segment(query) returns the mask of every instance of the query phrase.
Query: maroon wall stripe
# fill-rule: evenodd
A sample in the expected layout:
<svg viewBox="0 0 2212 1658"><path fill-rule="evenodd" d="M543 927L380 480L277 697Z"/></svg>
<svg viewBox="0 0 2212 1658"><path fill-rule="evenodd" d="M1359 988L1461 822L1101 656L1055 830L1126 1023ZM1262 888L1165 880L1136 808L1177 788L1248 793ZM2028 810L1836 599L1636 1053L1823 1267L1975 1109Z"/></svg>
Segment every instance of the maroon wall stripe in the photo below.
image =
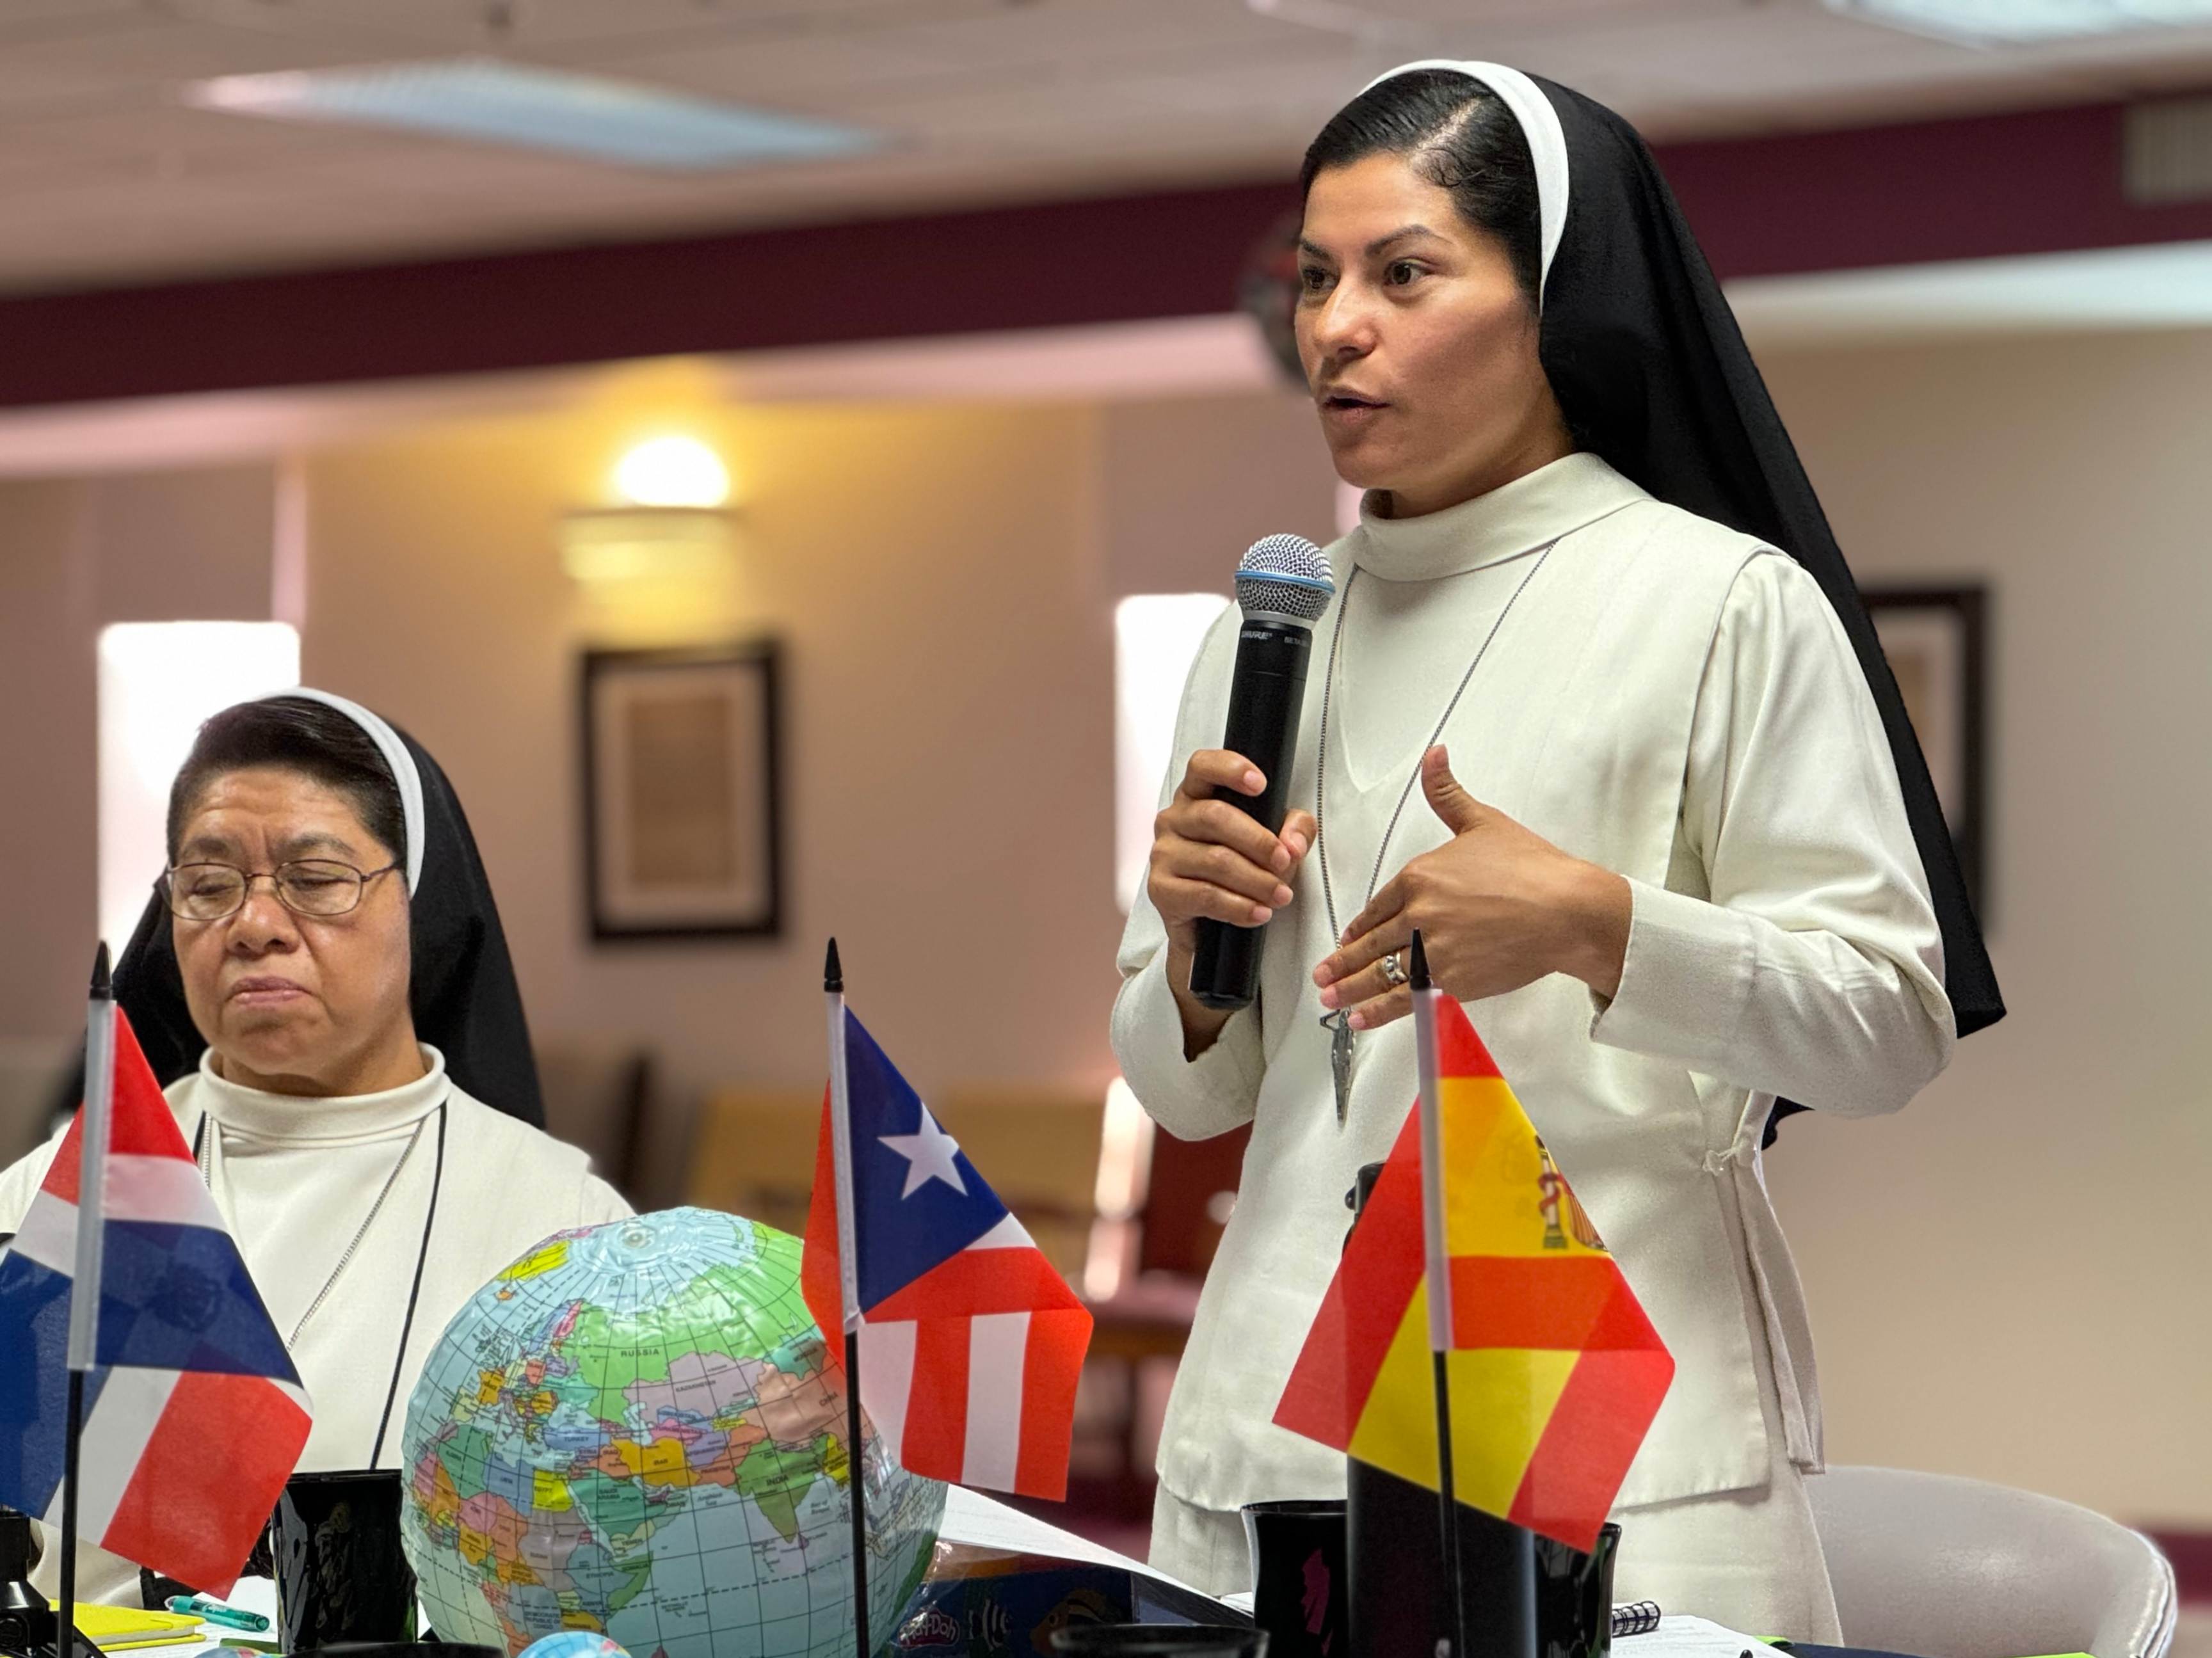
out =
<svg viewBox="0 0 2212 1658"><path fill-rule="evenodd" d="M1200 191L830 226L0 300L0 404L20 405L208 390L337 382L521 368L676 353L732 351L1204 313L1231 307L1241 257L1291 197L1282 187Z"/></svg>
<svg viewBox="0 0 2212 1658"><path fill-rule="evenodd" d="M1875 128L1663 147L1659 157L1715 268L1724 276L1778 274L2158 243L2212 237L2212 201L2147 208L2129 204L2122 191L2123 106L2100 105Z"/></svg>
<svg viewBox="0 0 2212 1658"><path fill-rule="evenodd" d="M0 406L527 368L673 353L723 352L1211 313L1230 308L1245 254L1293 198L1288 185L1247 185L804 228L0 300ZM1716 268L1725 278L2212 237L2212 202L2147 210L2126 203L2120 186L2121 106L2106 105L1833 132L1663 146L1659 156Z"/></svg>
<svg viewBox="0 0 2212 1658"><path fill-rule="evenodd" d="M2173 1564L2179 1598L2185 1602L2202 1606L2212 1603L2212 1532L2199 1530L2154 1529L2147 1533Z"/></svg>

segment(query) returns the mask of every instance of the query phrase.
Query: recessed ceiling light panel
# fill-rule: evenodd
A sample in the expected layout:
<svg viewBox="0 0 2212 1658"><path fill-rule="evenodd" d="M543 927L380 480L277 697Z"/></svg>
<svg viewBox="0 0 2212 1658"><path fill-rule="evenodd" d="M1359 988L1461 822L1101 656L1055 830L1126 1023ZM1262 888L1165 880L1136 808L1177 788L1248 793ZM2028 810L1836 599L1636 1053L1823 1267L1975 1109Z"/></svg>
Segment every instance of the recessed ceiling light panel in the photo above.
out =
<svg viewBox="0 0 2212 1658"><path fill-rule="evenodd" d="M1832 10L1913 32L1967 44L1990 46L2027 45L2161 27L2212 25L2212 0L1826 0Z"/></svg>
<svg viewBox="0 0 2212 1658"><path fill-rule="evenodd" d="M199 108L275 118L362 125L534 149L614 163L676 170L702 170L856 154L878 147L880 137L862 129L689 95L636 83L485 58L460 58L336 69L228 76L195 82L185 88L185 101Z"/></svg>

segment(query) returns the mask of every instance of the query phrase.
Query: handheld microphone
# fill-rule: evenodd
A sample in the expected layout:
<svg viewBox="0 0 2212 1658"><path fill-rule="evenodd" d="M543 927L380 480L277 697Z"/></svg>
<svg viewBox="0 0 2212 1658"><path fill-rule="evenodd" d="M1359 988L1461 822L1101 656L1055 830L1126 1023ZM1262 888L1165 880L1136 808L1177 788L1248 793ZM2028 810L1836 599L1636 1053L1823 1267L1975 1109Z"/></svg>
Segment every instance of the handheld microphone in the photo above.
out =
<svg viewBox="0 0 2212 1658"><path fill-rule="evenodd" d="M1312 623L1324 612L1335 590L1328 562L1316 544L1296 535L1277 534L1256 542L1240 562L1234 585L1243 618L1222 747L1250 761L1267 780L1265 790L1256 798L1218 788L1215 796L1237 806L1272 833L1279 833L1286 811L1312 641ZM1257 995L1265 927L1243 927L1202 917L1198 922L1190 992L1204 1006L1231 1011L1249 1006Z"/></svg>

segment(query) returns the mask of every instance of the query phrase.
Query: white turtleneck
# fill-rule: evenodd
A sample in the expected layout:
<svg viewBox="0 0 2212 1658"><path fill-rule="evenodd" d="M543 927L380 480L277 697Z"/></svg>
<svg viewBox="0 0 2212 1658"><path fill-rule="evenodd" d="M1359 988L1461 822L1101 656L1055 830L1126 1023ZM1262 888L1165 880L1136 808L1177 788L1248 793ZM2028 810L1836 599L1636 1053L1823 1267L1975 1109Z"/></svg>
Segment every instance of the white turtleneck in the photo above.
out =
<svg viewBox="0 0 2212 1658"><path fill-rule="evenodd" d="M1547 543L1557 544L1505 620L1442 737L1467 790L1563 847L1629 878L1633 920L1619 993L1609 1005L1559 975L1468 1009L1678 1361L1676 1382L1620 1500L1644 1505L1761 1485L1776 1461L1819 1465L1819 1407L1799 1288L1756 1169L1758 1137L1777 1093L1845 1114L1896 1108L1942 1066L1954 1040L1936 928L1881 721L1843 630L1809 575L1750 538L1656 501L1595 456L1577 453L1456 507L1403 521L1370 516L1328 550L1340 598L1318 623L1291 798L1309 809L1327 766L1324 838L1340 927L1361 909L1389 818L1468 665ZM1341 1490L1343 1459L1272 1424L1275 1403L1338 1258L1358 1169L1386 1155L1413 1098L1415 1063L1407 1021L1359 1037L1347 1121L1339 1126L1312 968L1332 947L1317 859L1309 855L1267 937L1259 1002L1187 1062L1159 917L1140 894L1124 938L1112 1038L1125 1077L1162 1126L1188 1139L1252 1125L1238 1203L1215 1259L1164 1426L1158 1467L1166 1490L1204 1510ZM1233 611L1207 639L1186 689L1169 788L1194 749L1219 744L1238 632ZM1447 837L1415 785L1381 862L1383 880ZM1318 714L1340 607L1345 621L1324 755Z"/></svg>
<svg viewBox="0 0 2212 1658"><path fill-rule="evenodd" d="M299 1345L353 1347L354 1367L367 1374L380 1368L364 1345L323 1336L324 1329L373 1328L382 1321L354 1315L382 1311L393 1290L404 1296L422 1236L437 1157L437 1112L451 1090L441 1056L430 1050L425 1075L400 1087L368 1095L307 1101L228 1082L214 1068L212 1052L204 1055L198 1072L170 1091L180 1104L186 1096L204 1116L190 1127L197 1159L280 1333L289 1339L362 1228L360 1248L300 1337ZM318 1410L317 1436L333 1431L331 1419ZM372 1222L368 1216L389 1181L391 1189ZM397 1320L384 1323L394 1345Z"/></svg>
<svg viewBox="0 0 2212 1658"><path fill-rule="evenodd" d="M398 1088L364 1096L313 1098L264 1092L222 1078L205 1055L199 1069L164 1090L188 1145L197 1145L210 1187L308 1391L314 1418L301 1471L398 1466L408 1400L426 1358L453 1315L484 1283L551 1232L625 1217L630 1207L590 1169L585 1154L477 1101L450 1082L441 1053L424 1045L425 1075ZM15 1231L59 1145L58 1137L0 1175L0 1231ZM105 1555L81 1565L89 1589L127 1595L130 1571ZM330 1291L294 1341L295 1328L327 1284ZM331 1276L358 1233L359 1248L333 1284Z"/></svg>

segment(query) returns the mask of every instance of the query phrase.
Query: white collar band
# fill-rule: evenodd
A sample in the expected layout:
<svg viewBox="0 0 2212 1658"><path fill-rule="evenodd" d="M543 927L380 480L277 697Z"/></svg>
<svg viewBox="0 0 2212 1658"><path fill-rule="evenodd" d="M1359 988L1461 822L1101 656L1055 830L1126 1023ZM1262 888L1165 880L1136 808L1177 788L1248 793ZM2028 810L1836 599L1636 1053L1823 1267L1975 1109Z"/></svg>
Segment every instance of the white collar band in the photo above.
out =
<svg viewBox="0 0 2212 1658"><path fill-rule="evenodd" d="M425 839L424 805L421 776L412 755L394 728L374 713L347 699L314 688L297 687L267 698L297 697L320 702L347 716L360 726L382 754L392 774L401 799L405 838L405 873L410 898L419 889Z"/></svg>
<svg viewBox="0 0 2212 1658"><path fill-rule="evenodd" d="M1540 259L1538 307L1562 238L1570 197L1570 174L1564 130L1556 110L1535 81L1519 70L1488 62L1437 59L1412 62L1387 71L1361 89L1363 93L1396 76L1431 69L1458 72L1480 82L1499 98L1515 116L1530 150L1539 196Z"/></svg>

